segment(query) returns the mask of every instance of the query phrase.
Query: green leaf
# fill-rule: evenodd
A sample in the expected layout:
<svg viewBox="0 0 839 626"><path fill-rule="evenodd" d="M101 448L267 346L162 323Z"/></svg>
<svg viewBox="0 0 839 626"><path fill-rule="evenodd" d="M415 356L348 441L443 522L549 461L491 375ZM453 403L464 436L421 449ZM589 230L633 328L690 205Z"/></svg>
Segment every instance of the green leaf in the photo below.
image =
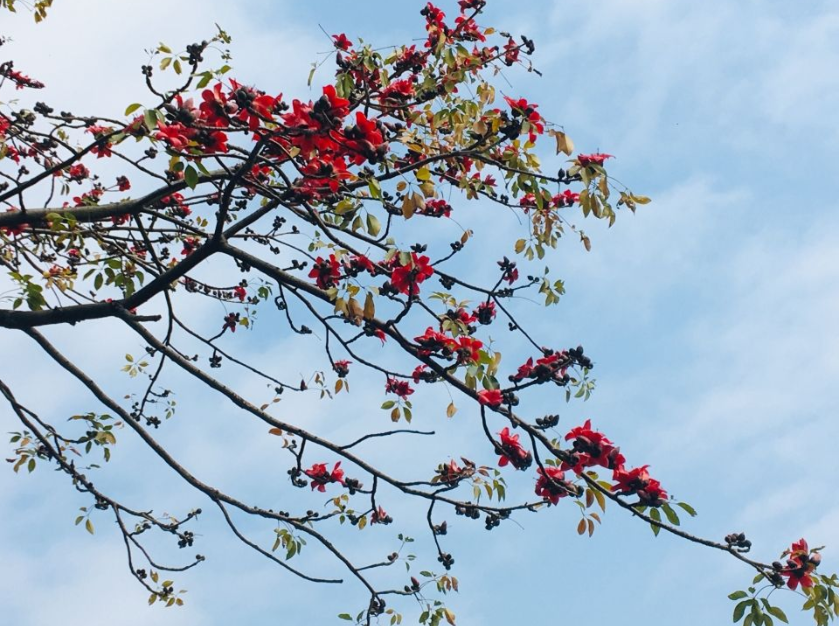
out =
<svg viewBox="0 0 839 626"><path fill-rule="evenodd" d="M127 116L139 109L142 105L139 103L133 103L126 108L125 111L124 115Z"/></svg>
<svg viewBox="0 0 839 626"><path fill-rule="evenodd" d="M697 513L694 508L690 505L686 503L682 502L675 503L688 513L691 517L696 517Z"/></svg>
<svg viewBox="0 0 839 626"><path fill-rule="evenodd" d="M774 616L778 619L785 623L789 623L787 617L783 611L778 607L774 606L767 607L768 614L769 613Z"/></svg>
<svg viewBox="0 0 839 626"><path fill-rule="evenodd" d="M740 590L732 593L728 595L728 598L733 601L739 600L748 596L748 594L744 591Z"/></svg>
<svg viewBox="0 0 839 626"><path fill-rule="evenodd" d="M144 122L147 128L151 131L157 130L157 111L154 109L146 109L144 112Z"/></svg>
<svg viewBox="0 0 839 626"><path fill-rule="evenodd" d="M376 237L381 231L381 226L380 222L376 216L372 214L368 213L366 220L367 224L367 228L369 233L372 237Z"/></svg>
<svg viewBox="0 0 839 626"><path fill-rule="evenodd" d="M94 534L94 527L92 523L89 518L88 518L85 523L85 527L87 531L91 534Z"/></svg>
<svg viewBox="0 0 839 626"><path fill-rule="evenodd" d="M660 513L657 508L652 508L649 514L650 518L657 522L661 522L661 517ZM659 526L655 524L651 524L651 529L655 536L659 535L660 530Z"/></svg>
<svg viewBox="0 0 839 626"><path fill-rule="evenodd" d="M199 181L199 175L196 169L192 165L188 165L184 171L184 180L188 187L194 190Z"/></svg>
<svg viewBox="0 0 839 626"><path fill-rule="evenodd" d="M736 623L740 621L745 613L747 606L751 605L751 600L744 600L736 605L733 612L733 622Z"/></svg>
<svg viewBox="0 0 839 626"><path fill-rule="evenodd" d="M338 618L343 620L352 621L352 617L348 614L344 613L338 615Z"/></svg>
<svg viewBox="0 0 839 626"><path fill-rule="evenodd" d="M669 522L675 526L679 526L680 522L677 514L669 505L665 503L662 507L667 518Z"/></svg>

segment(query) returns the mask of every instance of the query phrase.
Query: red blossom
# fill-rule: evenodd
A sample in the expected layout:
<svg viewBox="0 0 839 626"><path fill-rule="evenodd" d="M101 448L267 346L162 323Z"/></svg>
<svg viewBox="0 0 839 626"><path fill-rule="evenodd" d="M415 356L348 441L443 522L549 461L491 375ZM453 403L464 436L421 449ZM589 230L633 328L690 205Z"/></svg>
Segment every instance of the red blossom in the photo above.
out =
<svg viewBox="0 0 839 626"><path fill-rule="evenodd" d="M613 473L614 484L611 489L622 495L637 494L641 502L647 506L660 506L668 497L666 491L662 489L659 481L651 478L647 472L648 464L631 470L625 470L622 466L615 469Z"/></svg>
<svg viewBox="0 0 839 626"><path fill-rule="evenodd" d="M478 400L480 404L494 408L499 407L503 402L503 395L500 389L492 389L490 390L483 390L478 393Z"/></svg>
<svg viewBox="0 0 839 626"><path fill-rule="evenodd" d="M402 266L397 267L392 271L391 278L391 283L396 290L404 294L416 295L419 290L415 287L434 274L434 270L430 263L429 257L424 255L420 256L415 253L411 253L410 262Z"/></svg>
<svg viewBox="0 0 839 626"><path fill-rule="evenodd" d="M131 186L130 180L125 176L118 176L116 180L116 185L117 183L118 190L122 192L130 190Z"/></svg>
<svg viewBox="0 0 839 626"><path fill-rule="evenodd" d="M332 37L335 47L340 50L345 51L349 50L353 45L352 41L348 39L344 33L342 33L337 35L333 35Z"/></svg>
<svg viewBox="0 0 839 626"><path fill-rule="evenodd" d="M487 325L491 323L496 316L496 307L494 302L490 301L488 302L483 302L479 304L474 313L473 316L480 324Z"/></svg>
<svg viewBox="0 0 839 626"><path fill-rule="evenodd" d="M811 551L806 540L802 538L798 541L793 543L790 549L783 553L789 557L786 562L786 567L780 571L781 575L788 578L787 585L790 589L795 590L800 585L804 588L809 588L814 585L814 581L810 574L812 574L821 561L821 555L816 551Z"/></svg>
<svg viewBox="0 0 839 626"><path fill-rule="evenodd" d="M238 298L240 302L243 302L247 295L246 289L240 285L233 288L233 293L234 297Z"/></svg>
<svg viewBox="0 0 839 626"><path fill-rule="evenodd" d="M164 124L158 120L158 126L159 130L155 134L156 139L166 141L174 150L183 151L188 147L190 140L198 133L195 129L189 128L178 122L168 125Z"/></svg>
<svg viewBox="0 0 839 626"><path fill-rule="evenodd" d="M558 208L565 207L569 207L578 202L580 195L567 189L563 193L553 196L552 201L553 205Z"/></svg>
<svg viewBox="0 0 839 626"><path fill-rule="evenodd" d="M85 165L81 163L76 164L71 166L67 169L67 173L70 180L79 182L89 177L90 175L90 171Z"/></svg>
<svg viewBox="0 0 839 626"><path fill-rule="evenodd" d="M606 159L615 157L612 155L601 153L585 155L581 154L577 156L577 161L579 165L585 167L591 165L603 165Z"/></svg>
<svg viewBox="0 0 839 626"><path fill-rule="evenodd" d="M316 489L320 492L326 492L326 484L337 483L345 485L344 472L340 467L341 463L339 460L334 466L331 472L328 471L325 463L316 463L309 469L304 471L305 475L310 478L310 485L312 490Z"/></svg>
<svg viewBox="0 0 839 626"><path fill-rule="evenodd" d="M420 346L418 353L422 356L427 356L433 353L439 353L443 356L447 356L452 354L456 348L457 344L454 340L444 334L429 327L422 336L415 337L414 341Z"/></svg>
<svg viewBox="0 0 839 626"><path fill-rule="evenodd" d="M187 256L191 254L200 244L200 240L196 237L186 237L183 241L183 248L181 254Z"/></svg>
<svg viewBox="0 0 839 626"><path fill-rule="evenodd" d="M549 501L554 505L557 505L560 499L570 494L575 492L575 488L565 481L565 474L560 468L553 466L545 466L544 472L542 468L537 468L538 476L535 488L535 493L540 496Z"/></svg>
<svg viewBox="0 0 839 626"><path fill-rule="evenodd" d="M17 225L11 226L0 227L0 232L7 236L17 236L23 234L29 227L29 225L25 223L22 223ZM14 207L7 209L7 213L19 212L19 209Z"/></svg>
<svg viewBox="0 0 839 626"><path fill-rule="evenodd" d="M573 453L574 463L563 463L562 469L572 469L578 476L586 467L599 466L614 470L624 467L625 459L616 446L600 432L591 429L591 421L587 419L584 425L573 428L565 437L566 442L573 440Z"/></svg>
<svg viewBox="0 0 839 626"><path fill-rule="evenodd" d="M496 443L496 451L501 455L498 464L503 467L509 464L519 470L523 470L530 466L532 462L532 454L524 448L519 441L519 434L511 435L508 427L506 427L498 433L501 441L500 447Z"/></svg>
<svg viewBox="0 0 839 626"><path fill-rule="evenodd" d="M338 360L333 363L333 369L336 373L339 378L344 378L349 372L349 366L352 362L348 360Z"/></svg>
<svg viewBox="0 0 839 626"><path fill-rule="evenodd" d="M238 113L238 105L234 102L228 99L228 97L223 91L223 85L219 82L210 89L205 89L202 93L202 101L199 106L202 122L208 126L221 127L227 127L230 123L229 117Z"/></svg>
<svg viewBox="0 0 839 626"><path fill-rule="evenodd" d="M334 255L330 255L328 259L324 259L318 256L312 268L307 277L315 279L317 286L321 289L327 289L335 286L336 282L341 277L340 264Z"/></svg>
<svg viewBox="0 0 839 626"><path fill-rule="evenodd" d="M458 364L476 364L480 357L480 350L483 346L481 341L468 336L460 336L457 341L457 345L456 349Z"/></svg>
<svg viewBox="0 0 839 626"><path fill-rule="evenodd" d="M386 385L386 393L392 393L403 399L405 399L414 392L407 381L392 378L388 378Z"/></svg>

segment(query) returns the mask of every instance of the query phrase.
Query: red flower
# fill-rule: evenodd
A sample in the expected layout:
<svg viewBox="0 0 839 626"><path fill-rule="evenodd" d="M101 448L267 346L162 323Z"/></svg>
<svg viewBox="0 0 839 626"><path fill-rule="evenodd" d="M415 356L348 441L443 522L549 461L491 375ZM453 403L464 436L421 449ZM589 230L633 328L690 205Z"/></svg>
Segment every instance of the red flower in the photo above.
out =
<svg viewBox="0 0 839 626"><path fill-rule="evenodd" d="M543 473L542 467L538 469L538 477L535 489L536 494L550 501L553 505L557 505L560 499L572 493L576 492L576 489L565 480L565 474L560 468L551 466L545 466Z"/></svg>
<svg viewBox="0 0 839 626"><path fill-rule="evenodd" d="M310 469L303 471L311 480L310 486L312 490L316 489L321 492L326 492L326 484L334 483L345 484L344 471L340 468L341 462L337 462L334 466L332 472L328 472L325 463L320 463L314 464Z"/></svg>
<svg viewBox="0 0 839 626"><path fill-rule="evenodd" d="M240 300L240 302L244 301L247 294L245 288L240 285L234 288L233 291L234 296Z"/></svg>
<svg viewBox="0 0 839 626"><path fill-rule="evenodd" d="M415 287L434 274L434 269L430 264L430 260L428 256L419 256L415 253L411 253L411 260L408 264L395 268L391 274L391 283L395 289L401 293L414 295L419 292Z"/></svg>
<svg viewBox="0 0 839 626"><path fill-rule="evenodd" d="M193 252L197 248L200 243L199 239L195 237L186 237L183 241L183 246L182 255L187 256Z"/></svg>
<svg viewBox="0 0 839 626"><path fill-rule="evenodd" d="M579 193L574 193L567 189L563 193L553 196L552 203L558 208L571 206L575 203L579 201Z"/></svg>
<svg viewBox="0 0 839 626"><path fill-rule="evenodd" d="M221 83L217 83L211 89L207 89L202 92L202 101L199 106L202 122L209 126L224 127L229 125L229 116L237 114L238 108L236 103L228 100L227 95L222 92L223 87Z"/></svg>
<svg viewBox="0 0 839 626"><path fill-rule="evenodd" d="M540 114L535 110L538 105L528 103L525 99L514 100L505 96L505 100L513 110L513 116L521 116L530 127L529 134L529 138L530 142L534 142L536 138L535 135L544 132L544 124Z"/></svg>
<svg viewBox="0 0 839 626"><path fill-rule="evenodd" d="M511 66L519 60L519 52L520 50L518 45L511 37L504 46L504 62L506 65Z"/></svg>
<svg viewBox="0 0 839 626"><path fill-rule="evenodd" d="M483 302L479 304L473 315L476 320L483 325L489 325L496 316L496 310L495 303L490 301L491 302Z"/></svg>
<svg viewBox="0 0 839 626"><path fill-rule="evenodd" d="M116 180L116 185L117 183L118 190L123 192L131 189L131 185L130 180L125 176L118 176Z"/></svg>
<svg viewBox="0 0 839 626"><path fill-rule="evenodd" d="M799 584L804 588L809 588L814 585L814 581L810 575L821 562L821 555L817 552L811 551L806 541L803 538L798 541L793 543L790 549L784 552L784 555L789 555L785 567L780 573L788 578L787 585L790 589L795 590Z"/></svg>
<svg viewBox="0 0 839 626"><path fill-rule="evenodd" d="M606 154L602 153L596 153L594 154L584 155L580 154L577 158L578 165L585 167L593 164L598 165L602 165L606 159L610 158L614 158L613 155Z"/></svg>
<svg viewBox="0 0 839 626"><path fill-rule="evenodd" d="M372 512L371 517L371 524L382 524L386 525L392 522L393 520L380 505L377 509Z"/></svg>
<svg viewBox="0 0 839 626"><path fill-rule="evenodd" d="M456 350L458 364L472 364L476 363L480 357L480 350L483 345L481 341L468 336L462 336L458 338Z"/></svg>
<svg viewBox="0 0 839 626"><path fill-rule="evenodd" d="M519 434L511 435L508 426L497 434L499 434L501 441L500 447L496 443L496 451L501 455L499 459L499 466L505 466L510 464L517 469L523 470L530 466L532 462L532 455L519 443Z"/></svg>
<svg viewBox="0 0 839 626"><path fill-rule="evenodd" d="M158 122L159 131L155 133L155 138L159 140L165 140L174 150L183 151L188 147L190 139L198 132L195 129L189 128L180 123L174 123L168 126L159 121Z"/></svg>
<svg viewBox="0 0 839 626"><path fill-rule="evenodd" d="M332 36L336 48L343 51L347 51L353 45L352 41L348 39L344 33Z"/></svg>
<svg viewBox="0 0 839 626"><path fill-rule="evenodd" d="M373 332L373 336L374 336L380 339L382 343L383 346L388 338L382 329L377 329Z"/></svg>
<svg viewBox="0 0 839 626"><path fill-rule="evenodd" d="M432 353L440 353L444 356L451 355L455 349L457 345L454 340L428 326L423 336L414 337L414 341L420 346L418 353L422 356L427 356Z"/></svg>
<svg viewBox="0 0 839 626"><path fill-rule="evenodd" d="M591 421L587 420L583 426L579 426L571 430L565 437L566 441L573 440L573 451L574 463L563 463L562 469L572 469L578 476L586 467L599 466L614 470L624 467L625 459L616 446L600 432L591 429Z"/></svg>
<svg viewBox="0 0 839 626"><path fill-rule="evenodd" d="M500 406L503 400L503 395L500 389L492 389L490 390L483 390L478 393L478 400L480 404L494 408L496 408Z"/></svg>
<svg viewBox="0 0 839 626"><path fill-rule="evenodd" d="M308 277L316 279L316 285L321 289L327 289L334 286L341 275L339 262L334 255L330 255L326 260L318 256L311 271L309 272Z"/></svg>
<svg viewBox="0 0 839 626"><path fill-rule="evenodd" d="M642 504L653 507L660 506L668 497L666 492L662 489L659 481L651 478L647 470L648 464L631 470L625 470L622 466L615 469L612 476L616 483L612 486L612 490L624 495L637 494Z"/></svg>
<svg viewBox="0 0 839 626"><path fill-rule="evenodd" d="M416 385L423 381L430 382L436 379L436 374L432 372L427 372L428 366L424 364L416 367L415 368L412 373L412 379Z"/></svg>
<svg viewBox="0 0 839 626"><path fill-rule="evenodd" d="M17 225L13 226L0 227L0 232L7 236L15 236L20 235L30 226L26 223L22 223ZM6 210L7 213L11 213L19 211L19 209L13 207Z"/></svg>
<svg viewBox="0 0 839 626"><path fill-rule="evenodd" d="M349 365L353 362L346 360L339 360L334 362L333 369L336 373L339 378L344 378L348 374L349 370Z"/></svg>
<svg viewBox="0 0 839 626"><path fill-rule="evenodd" d="M68 176L71 181L80 181L85 179L90 176L90 171L84 164L78 163L68 168L67 172Z"/></svg>
<svg viewBox="0 0 839 626"><path fill-rule="evenodd" d="M91 153L97 155L97 158L108 157L112 156L111 148L112 144L104 138L113 131L113 128L96 125L92 125L86 129L86 132L93 134L97 142L90 150Z"/></svg>
<svg viewBox="0 0 839 626"><path fill-rule="evenodd" d="M407 381L394 379L395 378L388 378L386 385L386 393L392 393L403 399L405 399L414 392Z"/></svg>

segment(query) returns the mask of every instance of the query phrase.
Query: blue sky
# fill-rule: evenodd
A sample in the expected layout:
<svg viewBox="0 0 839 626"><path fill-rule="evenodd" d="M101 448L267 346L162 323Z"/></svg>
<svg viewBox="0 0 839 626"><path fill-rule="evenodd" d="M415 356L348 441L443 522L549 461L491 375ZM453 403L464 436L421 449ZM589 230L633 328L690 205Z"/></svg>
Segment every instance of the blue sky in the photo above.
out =
<svg viewBox="0 0 839 626"><path fill-rule="evenodd" d="M621 446L631 463L647 463L669 491L700 510L688 529L713 538L745 529L762 559L770 560L802 534L814 545L827 544L823 568L836 571L839 519L835 492L839 357L839 225L832 188L837 178L839 126L839 9L833 3L624 1L519 3L491 0L485 22L534 38L541 77L510 70L498 83L502 92L538 102L545 117L564 126L581 151L614 153L610 173L655 200L634 215L621 215L612 230L585 223L595 247L587 253L569 238L550 262L568 289L562 304L551 309L516 303L536 335L558 345L583 344L596 362L597 393L585 405L544 398L538 407L562 412L562 431L589 418ZM146 609L144 595L125 570L122 541L103 515L95 538L72 526L77 508L88 503L54 473L39 471L29 477L0 472L0 555L0 603L10 624L120 624L213 625L233 622L318 624L359 603L359 587L327 588L301 583L225 536L216 513L153 463L141 472L131 468L148 458L124 431L111 468L96 484L117 485L139 506L174 511L198 505L205 509L197 548L209 561L177 582L189 589L187 606L179 610ZM674 623L690 626L729 622L731 606L724 595L747 584L752 575L731 558L660 536L611 509L592 540L577 538L573 507L559 507L488 532L460 521L449 537L462 587L451 603L462 624L563 623ZM16 39L2 51L49 86L44 100L74 111L121 112L127 104L144 98L138 67L159 40L175 45L206 36L217 21L234 36L235 75L291 97L306 98L308 65L330 46L318 27L390 46L421 35L420 2L289 2L149 1L118 10L102 0L58 1L49 20L35 29L27 19L3 17L2 28ZM182 380L178 415L160 434L198 475L254 497L286 498L286 460L258 427ZM93 408L90 399L41 359L29 342L4 330L0 376L44 415L62 416ZM48 334L122 395L134 389L117 371L123 354L143 346L97 327L53 330ZM380 380L358 380L340 407L288 399L279 410L341 439L350 436L380 398ZM402 528L418 538L418 554L429 548L414 514L392 499L396 524L372 534L340 531L336 536L358 554L387 555ZM293 373L312 347L294 338L269 338L259 327L241 346L255 362ZM416 423L446 433L434 450L445 458L469 443L472 413L444 423L445 399L429 393L418 401L428 412ZM499 217L478 227L480 244L510 248L509 226ZM374 453L381 462L408 468L419 452L396 441ZM313 549L308 570L333 573L335 565ZM260 399L265 386L231 373L232 380ZM17 429L7 410L0 415L3 431ZM797 625L796 598L781 603Z"/></svg>

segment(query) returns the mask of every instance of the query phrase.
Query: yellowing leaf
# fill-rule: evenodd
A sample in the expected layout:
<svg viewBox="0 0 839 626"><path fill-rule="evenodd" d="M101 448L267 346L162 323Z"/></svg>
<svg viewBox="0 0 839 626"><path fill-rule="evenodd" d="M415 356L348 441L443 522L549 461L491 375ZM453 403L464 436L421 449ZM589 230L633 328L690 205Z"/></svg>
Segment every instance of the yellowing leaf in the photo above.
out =
<svg viewBox="0 0 839 626"><path fill-rule="evenodd" d="M574 144L570 137L561 131L552 130L548 133L555 138L557 147L556 148L557 154L564 153L569 156L573 155L574 149Z"/></svg>

